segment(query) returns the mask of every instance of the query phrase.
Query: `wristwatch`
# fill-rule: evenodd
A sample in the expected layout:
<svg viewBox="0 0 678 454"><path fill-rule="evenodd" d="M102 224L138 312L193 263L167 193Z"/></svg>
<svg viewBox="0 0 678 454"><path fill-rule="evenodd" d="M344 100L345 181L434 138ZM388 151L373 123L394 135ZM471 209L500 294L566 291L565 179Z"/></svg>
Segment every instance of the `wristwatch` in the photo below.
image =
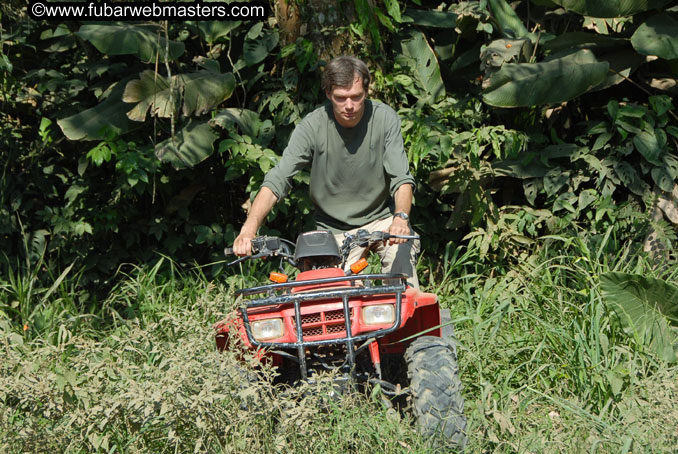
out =
<svg viewBox="0 0 678 454"><path fill-rule="evenodd" d="M396 212L395 214L394 212L393 218L398 217L402 219L407 221L409 220L409 216L406 213L402 212Z"/></svg>

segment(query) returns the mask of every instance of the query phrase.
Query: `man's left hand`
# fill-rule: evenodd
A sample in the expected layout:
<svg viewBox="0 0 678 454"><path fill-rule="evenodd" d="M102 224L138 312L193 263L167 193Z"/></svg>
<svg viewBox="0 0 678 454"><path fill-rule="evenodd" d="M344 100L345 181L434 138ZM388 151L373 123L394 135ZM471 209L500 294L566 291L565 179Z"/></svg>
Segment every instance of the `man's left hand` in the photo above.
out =
<svg viewBox="0 0 678 454"><path fill-rule="evenodd" d="M388 233L395 235L410 235L410 230L409 226L408 221L403 219L399 217L394 217L392 223L388 229ZM388 240L390 245L396 244L400 244L408 241L407 239L397 238L392 238Z"/></svg>

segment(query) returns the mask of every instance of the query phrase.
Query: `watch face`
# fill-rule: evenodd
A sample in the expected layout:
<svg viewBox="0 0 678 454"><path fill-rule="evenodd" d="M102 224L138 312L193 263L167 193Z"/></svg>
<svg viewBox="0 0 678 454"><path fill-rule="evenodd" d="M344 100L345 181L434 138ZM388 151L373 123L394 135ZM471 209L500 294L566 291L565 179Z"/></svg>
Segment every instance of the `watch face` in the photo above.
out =
<svg viewBox="0 0 678 454"><path fill-rule="evenodd" d="M405 220L408 220L409 218L410 217L406 214L402 212L399 212L394 214L394 217L399 217Z"/></svg>

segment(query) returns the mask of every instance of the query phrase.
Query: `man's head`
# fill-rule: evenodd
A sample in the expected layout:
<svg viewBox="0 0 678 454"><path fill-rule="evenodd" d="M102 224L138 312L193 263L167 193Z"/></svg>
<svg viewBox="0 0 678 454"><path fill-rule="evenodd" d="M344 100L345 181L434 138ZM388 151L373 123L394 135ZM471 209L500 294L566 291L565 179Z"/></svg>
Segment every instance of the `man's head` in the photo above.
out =
<svg viewBox="0 0 678 454"><path fill-rule="evenodd" d="M370 81L370 74L366 64L357 58L348 56L342 56L334 59L328 63L322 77L322 86L332 105L335 118L340 125L348 128L356 126L360 121L364 113L364 102L366 98Z"/></svg>

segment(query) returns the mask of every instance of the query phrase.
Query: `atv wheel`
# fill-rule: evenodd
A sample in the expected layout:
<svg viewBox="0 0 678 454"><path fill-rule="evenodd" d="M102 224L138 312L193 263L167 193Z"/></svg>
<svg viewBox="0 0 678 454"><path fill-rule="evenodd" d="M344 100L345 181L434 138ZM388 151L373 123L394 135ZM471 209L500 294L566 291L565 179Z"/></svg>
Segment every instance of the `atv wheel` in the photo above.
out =
<svg viewBox="0 0 678 454"><path fill-rule="evenodd" d="M437 337L423 336L416 339L408 348L405 354L411 391L413 411L420 431L426 436L440 435L450 447L463 448L466 442L466 419L463 413L464 401L461 392L461 382L459 378L456 357L453 346L447 341Z"/></svg>

